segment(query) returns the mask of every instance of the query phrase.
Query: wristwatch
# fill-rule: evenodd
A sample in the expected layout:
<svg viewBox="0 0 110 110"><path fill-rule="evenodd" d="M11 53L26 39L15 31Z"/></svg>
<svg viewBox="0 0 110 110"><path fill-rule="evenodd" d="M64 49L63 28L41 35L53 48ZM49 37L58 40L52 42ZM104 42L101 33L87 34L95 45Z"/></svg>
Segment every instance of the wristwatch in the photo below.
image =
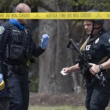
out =
<svg viewBox="0 0 110 110"><path fill-rule="evenodd" d="M103 66L101 65L99 65L100 72L101 71L103 70Z"/></svg>

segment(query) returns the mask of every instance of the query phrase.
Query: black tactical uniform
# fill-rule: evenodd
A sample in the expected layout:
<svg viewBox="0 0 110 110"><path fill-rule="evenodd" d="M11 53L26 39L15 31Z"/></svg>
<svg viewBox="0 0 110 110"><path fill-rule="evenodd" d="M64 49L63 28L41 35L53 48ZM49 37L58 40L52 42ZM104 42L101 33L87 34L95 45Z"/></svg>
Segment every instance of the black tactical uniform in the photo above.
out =
<svg viewBox="0 0 110 110"><path fill-rule="evenodd" d="M90 75L87 75L86 84L87 95L86 96L86 106L87 110L105 110L105 109L107 106L109 102L110 94L110 71L108 70L103 70L103 75L104 75L106 79L105 83L104 81L105 86L101 85L95 76L92 76L90 72L86 73ZM86 56L88 57L88 61L91 63L97 64L106 56L110 57L110 33L108 33L103 29L101 29L98 33L97 35L90 39L85 48L83 51Z"/></svg>
<svg viewBox="0 0 110 110"><path fill-rule="evenodd" d="M38 57L40 55L44 52L44 48L43 50L41 47L36 45L33 40L31 35L30 31L26 29L22 30L21 30L16 26L8 21L1 26L0 27L0 73L4 73L3 74L5 78L5 80L8 96L9 94L10 100L9 109L7 110L26 110L28 109L29 99L29 88L28 73L27 60L32 58L32 56Z"/></svg>

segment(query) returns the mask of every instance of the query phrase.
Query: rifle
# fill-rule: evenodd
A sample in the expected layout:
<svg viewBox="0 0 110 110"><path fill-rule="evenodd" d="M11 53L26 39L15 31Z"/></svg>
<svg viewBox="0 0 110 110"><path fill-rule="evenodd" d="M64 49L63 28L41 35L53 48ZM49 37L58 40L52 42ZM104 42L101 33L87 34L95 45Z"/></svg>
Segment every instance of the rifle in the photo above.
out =
<svg viewBox="0 0 110 110"><path fill-rule="evenodd" d="M88 59L86 55L81 52L74 41L72 40L74 39L70 39L68 44L67 47L67 48L74 49L79 53L81 59L84 63L84 65L81 65L84 70L87 71L91 68L91 65L89 65ZM95 76L99 81L101 85L105 86L104 83L106 79L105 78L103 75L104 74L100 74L99 73L95 74ZM82 74L83 76L85 75L83 74Z"/></svg>

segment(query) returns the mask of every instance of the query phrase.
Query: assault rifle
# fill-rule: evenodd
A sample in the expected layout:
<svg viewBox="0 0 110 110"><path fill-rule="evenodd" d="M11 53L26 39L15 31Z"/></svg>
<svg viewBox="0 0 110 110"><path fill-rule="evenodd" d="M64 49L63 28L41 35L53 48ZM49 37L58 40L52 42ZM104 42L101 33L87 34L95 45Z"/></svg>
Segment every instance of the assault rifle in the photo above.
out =
<svg viewBox="0 0 110 110"><path fill-rule="evenodd" d="M70 39L69 44L68 42L67 48L74 49L78 52L81 59L84 64L85 65L81 65L82 67L85 71L89 71L90 67L91 69L91 64L90 66L86 55L81 52L76 44L73 40L74 39ZM104 83L106 80L104 76L102 75L104 74L100 74L99 73L95 74L95 76L99 81L101 85L105 86ZM83 77L85 73L82 73Z"/></svg>

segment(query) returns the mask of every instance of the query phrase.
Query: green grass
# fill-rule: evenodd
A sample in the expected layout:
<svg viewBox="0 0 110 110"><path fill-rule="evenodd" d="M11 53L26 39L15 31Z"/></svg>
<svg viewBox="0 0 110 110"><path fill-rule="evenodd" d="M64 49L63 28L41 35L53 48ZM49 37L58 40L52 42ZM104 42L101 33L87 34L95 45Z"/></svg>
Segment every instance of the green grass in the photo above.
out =
<svg viewBox="0 0 110 110"><path fill-rule="evenodd" d="M52 106L54 107L46 106L31 106L30 105L29 110L86 110L85 107L79 107L65 106ZM108 110L110 110L110 108L105 109Z"/></svg>

